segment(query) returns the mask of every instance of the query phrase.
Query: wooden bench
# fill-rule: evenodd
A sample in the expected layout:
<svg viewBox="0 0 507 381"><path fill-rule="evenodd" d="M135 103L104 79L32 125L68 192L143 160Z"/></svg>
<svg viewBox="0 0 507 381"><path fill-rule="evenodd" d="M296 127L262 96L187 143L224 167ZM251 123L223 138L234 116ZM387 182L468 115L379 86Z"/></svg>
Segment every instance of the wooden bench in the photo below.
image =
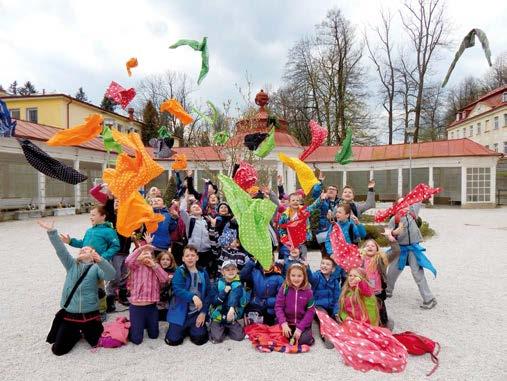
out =
<svg viewBox="0 0 507 381"><path fill-rule="evenodd" d="M451 199L450 197L436 196L434 198L434 204L437 205L451 205Z"/></svg>
<svg viewBox="0 0 507 381"><path fill-rule="evenodd" d="M379 197L379 201L382 202L395 201L398 199L398 195L396 194L391 194L388 193L384 194L380 194Z"/></svg>

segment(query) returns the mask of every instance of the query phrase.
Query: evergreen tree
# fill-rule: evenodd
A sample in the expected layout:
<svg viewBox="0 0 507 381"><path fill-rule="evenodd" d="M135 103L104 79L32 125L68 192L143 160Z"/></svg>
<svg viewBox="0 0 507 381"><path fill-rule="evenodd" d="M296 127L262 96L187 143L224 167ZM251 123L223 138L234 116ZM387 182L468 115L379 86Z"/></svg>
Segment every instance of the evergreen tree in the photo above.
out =
<svg viewBox="0 0 507 381"><path fill-rule="evenodd" d="M171 176L169 181L164 192L163 198L165 203L165 205L169 206L171 205L171 201L176 198L177 191L177 187L175 177Z"/></svg>
<svg viewBox="0 0 507 381"><path fill-rule="evenodd" d="M80 87L78 90L78 91L75 96L76 99L84 102L88 102L88 101L87 97L83 89L83 87Z"/></svg>
<svg viewBox="0 0 507 381"><path fill-rule="evenodd" d="M6 92L6 91L0 83L0 91L2 92Z"/></svg>
<svg viewBox="0 0 507 381"><path fill-rule="evenodd" d="M8 89L9 93L14 94L12 95L17 95L18 93L17 85L17 81L13 81L15 82L11 83Z"/></svg>
<svg viewBox="0 0 507 381"><path fill-rule="evenodd" d="M27 81L21 89L19 89L19 94L23 95L27 95L36 94L37 92L37 91L34 86L30 81Z"/></svg>
<svg viewBox="0 0 507 381"><path fill-rule="evenodd" d="M102 101L99 107L106 111L112 112L116 112L115 111L116 106L118 105L108 98L108 97L104 96Z"/></svg>
<svg viewBox="0 0 507 381"><path fill-rule="evenodd" d="M158 113L151 100L149 100L146 104L143 110L143 121L145 125L142 131L142 140L145 145L148 145L149 139L158 137L159 117Z"/></svg>

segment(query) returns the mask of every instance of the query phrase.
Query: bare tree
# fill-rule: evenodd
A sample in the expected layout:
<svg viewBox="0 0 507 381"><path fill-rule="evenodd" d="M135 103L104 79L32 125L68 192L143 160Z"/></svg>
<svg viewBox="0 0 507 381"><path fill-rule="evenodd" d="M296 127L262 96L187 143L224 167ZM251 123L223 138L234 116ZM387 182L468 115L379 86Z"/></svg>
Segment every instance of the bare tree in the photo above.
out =
<svg viewBox="0 0 507 381"><path fill-rule="evenodd" d="M382 26L378 27L373 28L380 43L372 48L365 33L365 39L370 58L374 65L380 81L381 87L380 91L382 98L382 106L387 113L388 117L388 144L393 144L394 124L394 114L396 82L395 67L393 57L393 47L391 37L391 25L392 17L390 13L381 10Z"/></svg>
<svg viewBox="0 0 507 381"><path fill-rule="evenodd" d="M415 79L416 67L408 63L407 55L402 48L401 50L399 59L395 67L396 80L397 84L395 90L395 97L397 105L401 109L400 116L401 123L398 127L403 131L403 139L404 143L408 143L408 130L413 126L414 120L413 116L415 108L415 103L417 87Z"/></svg>
<svg viewBox="0 0 507 381"><path fill-rule="evenodd" d="M425 90L422 106L419 141L433 141L446 139L445 100L443 90L440 83L434 83L427 86Z"/></svg>
<svg viewBox="0 0 507 381"><path fill-rule="evenodd" d="M434 61L437 52L439 48L446 46L447 42L448 29L444 14L445 8L443 0L409 0L404 5L404 11L400 11L402 22L404 29L407 33L415 55L415 66L417 70L412 79L413 79L417 87L414 111L414 142L418 141L425 86L431 63Z"/></svg>
<svg viewBox="0 0 507 381"><path fill-rule="evenodd" d="M507 51L503 51L495 60L493 65L483 79L482 82L484 92L490 91L507 84Z"/></svg>

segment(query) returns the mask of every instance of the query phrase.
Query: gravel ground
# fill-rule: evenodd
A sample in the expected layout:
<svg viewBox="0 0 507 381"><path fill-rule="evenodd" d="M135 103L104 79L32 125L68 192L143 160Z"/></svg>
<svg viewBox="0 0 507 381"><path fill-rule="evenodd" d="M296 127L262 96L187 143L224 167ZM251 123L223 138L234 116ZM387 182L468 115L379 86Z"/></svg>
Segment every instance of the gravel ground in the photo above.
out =
<svg viewBox="0 0 507 381"><path fill-rule="evenodd" d="M217 345L207 344L199 348L188 342L177 348L168 347L161 338L154 340L146 339L139 347L131 344L118 349L102 349L93 353L83 340L67 355L60 358L53 356L45 339L54 314L59 308L58 303L65 273L52 248L44 231L32 220L0 223L0 240L3 244L0 254L3 269L0 273L0 351L1 355L0 370L6 380L23 379L39 380L60 379L98 380L123 378L152 380L170 377L175 379L224 380L302 379L310 376L317 380L356 379L423 379L432 366L429 356L410 357L404 373L395 375L372 372L362 374L342 364L338 351L325 349L319 338L309 353L294 355L276 353L266 354L256 352L248 342L227 342ZM507 340L505 321L507 313L503 306L507 305L506 284L507 257L506 252L507 208L491 210L425 209L421 214L439 234L425 243L428 255L438 270L438 279L428 277L430 286L439 302L434 310L424 311L419 308L420 297L408 267L400 277L393 298L387 300L388 313L395 321L395 331L412 330L441 342L440 367L431 379L438 380L507 380L507 367L504 357ZM81 237L88 224L87 216L70 216L57 219L57 229ZM320 253L310 253L312 267L318 266ZM165 333L166 324L162 322L161 337Z"/></svg>

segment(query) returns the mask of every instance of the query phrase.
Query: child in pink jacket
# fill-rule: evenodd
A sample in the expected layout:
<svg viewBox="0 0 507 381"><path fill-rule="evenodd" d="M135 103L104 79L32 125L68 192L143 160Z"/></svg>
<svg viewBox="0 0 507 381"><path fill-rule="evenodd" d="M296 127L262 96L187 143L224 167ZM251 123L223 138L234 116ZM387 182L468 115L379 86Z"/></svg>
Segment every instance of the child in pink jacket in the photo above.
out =
<svg viewBox="0 0 507 381"><path fill-rule="evenodd" d="M148 336L153 339L158 338L159 334L159 324L157 304L160 299L160 289L163 284L167 283L169 279L168 275L160 265L155 260L153 256L154 251L154 247L150 245L152 238L149 234L145 234L146 245L140 247L128 256L125 262L130 272L129 276L128 285L130 292L130 302L129 311L131 324L130 331L130 341L136 344L140 344L143 340L145 327L148 332Z"/></svg>

